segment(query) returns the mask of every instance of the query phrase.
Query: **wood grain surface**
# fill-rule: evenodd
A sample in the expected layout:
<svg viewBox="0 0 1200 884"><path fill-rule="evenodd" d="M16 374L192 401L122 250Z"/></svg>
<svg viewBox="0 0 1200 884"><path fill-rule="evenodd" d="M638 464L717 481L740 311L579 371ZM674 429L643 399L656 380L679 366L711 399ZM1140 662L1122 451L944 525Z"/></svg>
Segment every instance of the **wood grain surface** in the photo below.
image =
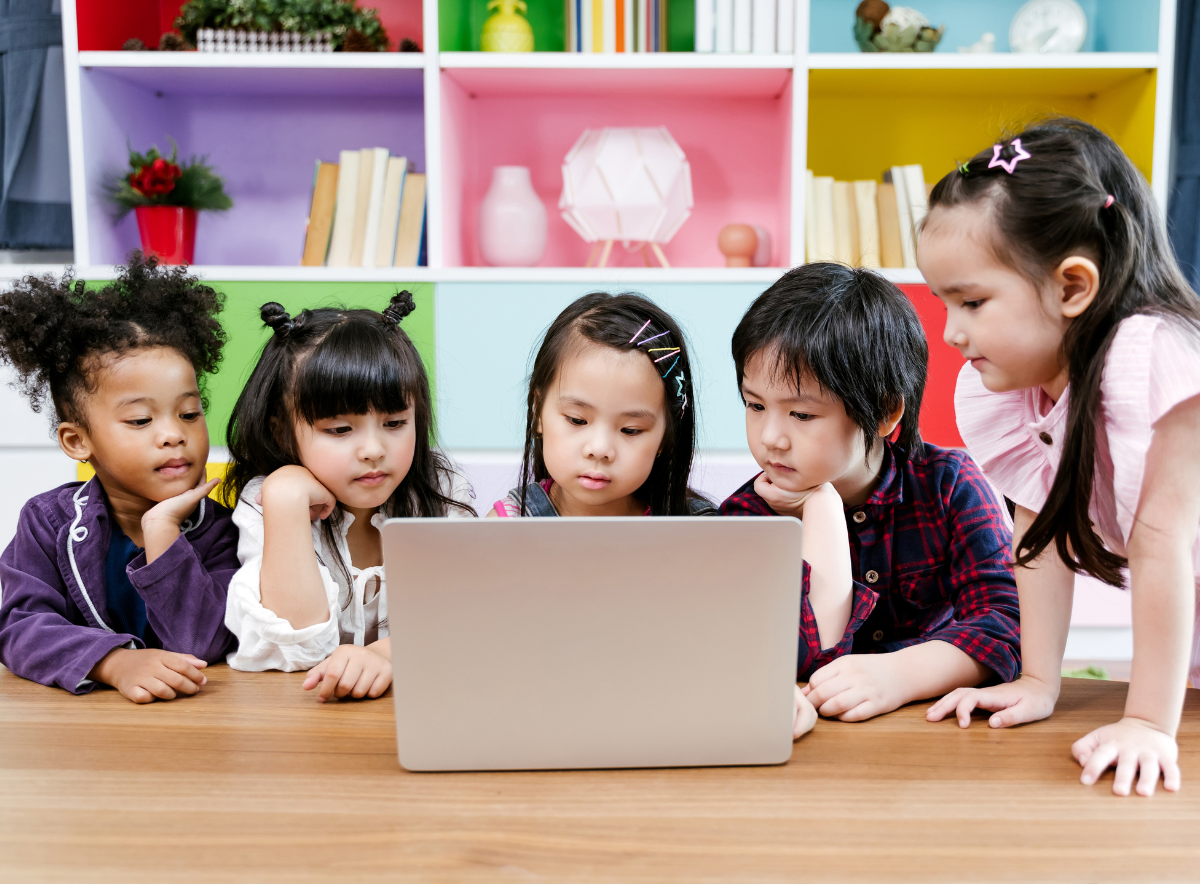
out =
<svg viewBox="0 0 1200 884"><path fill-rule="evenodd" d="M234 672L220 665L198 697L137 707L109 689L80 697L25 681L0 668L0 880L5 882L506 881L631 882L954 881L1200 881L1200 693L1189 690L1180 739L1185 788L1148 799L1111 795L1111 773L1095 787L1080 786L1069 744L1090 729L1120 716L1126 684L1068 679L1055 716L1034 725L994 732L980 719L964 732L952 722L927 724L922 703L860 725L823 721L796 746L790 763L779 767L585 772L409 774L396 763L392 699L323 705L299 688L304 674ZM478 739L488 739L488 721L479 721Z"/></svg>

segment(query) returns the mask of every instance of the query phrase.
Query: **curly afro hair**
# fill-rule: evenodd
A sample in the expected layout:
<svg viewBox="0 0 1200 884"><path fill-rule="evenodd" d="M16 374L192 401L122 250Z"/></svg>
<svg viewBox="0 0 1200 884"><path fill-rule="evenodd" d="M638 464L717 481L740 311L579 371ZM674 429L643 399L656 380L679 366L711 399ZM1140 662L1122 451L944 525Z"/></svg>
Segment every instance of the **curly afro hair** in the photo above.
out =
<svg viewBox="0 0 1200 884"><path fill-rule="evenodd" d="M189 274L184 266L164 266L135 250L117 278L101 288L89 290L85 281L75 279L69 270L59 281L50 276L26 276L0 295L0 363L12 364L18 374L17 387L28 397L35 412L40 412L49 397L58 422L85 423L82 396L95 390L95 374L105 356L119 356L137 349L160 347L173 348L192 363L199 380L216 370L227 335L217 319L225 297Z"/></svg>

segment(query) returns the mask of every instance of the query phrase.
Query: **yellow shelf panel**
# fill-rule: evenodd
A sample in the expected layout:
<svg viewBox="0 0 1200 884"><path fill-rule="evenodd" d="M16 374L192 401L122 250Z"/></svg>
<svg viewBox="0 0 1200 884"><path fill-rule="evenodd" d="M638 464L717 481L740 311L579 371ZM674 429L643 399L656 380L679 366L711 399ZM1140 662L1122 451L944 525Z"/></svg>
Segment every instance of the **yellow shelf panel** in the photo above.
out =
<svg viewBox="0 0 1200 884"><path fill-rule="evenodd" d="M1007 133L1049 114L1066 114L1089 121L1112 136L1149 180L1152 163L1156 74L1153 69L1122 69L913 71L825 70L810 72L808 165L817 175L831 175L840 180L877 179L892 165L920 163L930 183L954 169L957 162L966 159Z"/></svg>

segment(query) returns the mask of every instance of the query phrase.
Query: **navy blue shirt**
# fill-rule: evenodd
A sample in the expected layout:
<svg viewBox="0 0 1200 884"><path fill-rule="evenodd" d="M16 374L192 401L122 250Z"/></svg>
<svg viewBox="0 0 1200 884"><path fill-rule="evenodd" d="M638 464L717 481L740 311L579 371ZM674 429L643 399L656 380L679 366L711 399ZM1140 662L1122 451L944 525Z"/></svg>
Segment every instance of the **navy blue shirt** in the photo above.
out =
<svg viewBox="0 0 1200 884"><path fill-rule="evenodd" d="M109 624L115 632L133 635L144 641L147 647L160 647L158 639L148 621L145 602L135 589L128 575L127 567L142 551L121 529L114 519L112 523L112 533L105 564L105 590Z"/></svg>

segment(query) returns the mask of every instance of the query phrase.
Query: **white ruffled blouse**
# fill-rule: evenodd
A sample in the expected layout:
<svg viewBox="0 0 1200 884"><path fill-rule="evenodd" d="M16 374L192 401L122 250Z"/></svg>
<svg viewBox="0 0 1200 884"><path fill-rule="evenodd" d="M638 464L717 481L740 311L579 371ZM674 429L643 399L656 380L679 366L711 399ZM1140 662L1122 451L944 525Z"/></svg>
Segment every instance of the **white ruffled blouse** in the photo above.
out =
<svg viewBox="0 0 1200 884"><path fill-rule="evenodd" d="M319 520L310 526L330 615L328 620L299 629L262 605L260 583L264 538L262 507L254 501L265 477L258 477L246 485L232 514L239 531L238 555L241 566L229 584L225 625L238 639L238 648L226 657L231 668L249 671L279 670L294 671L310 669L328 657L341 643L364 646L389 635L387 602L383 566L356 569L351 563L346 536L355 516L345 511L335 538L336 552L348 568L350 581L336 563L337 559ZM465 479L456 473L447 496L470 506L470 489ZM376 528L381 527L386 517L377 512L370 520ZM469 517L474 514L451 508L450 517Z"/></svg>

